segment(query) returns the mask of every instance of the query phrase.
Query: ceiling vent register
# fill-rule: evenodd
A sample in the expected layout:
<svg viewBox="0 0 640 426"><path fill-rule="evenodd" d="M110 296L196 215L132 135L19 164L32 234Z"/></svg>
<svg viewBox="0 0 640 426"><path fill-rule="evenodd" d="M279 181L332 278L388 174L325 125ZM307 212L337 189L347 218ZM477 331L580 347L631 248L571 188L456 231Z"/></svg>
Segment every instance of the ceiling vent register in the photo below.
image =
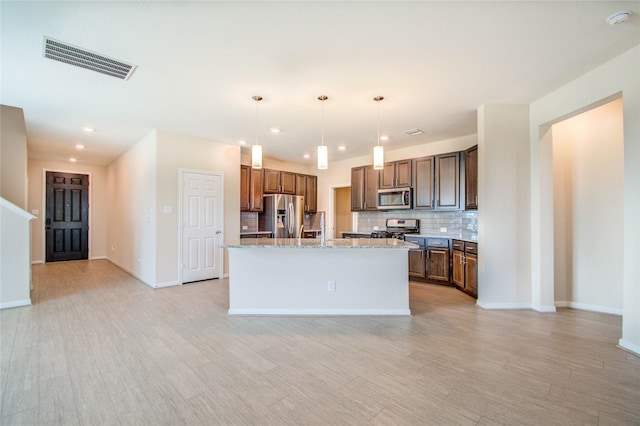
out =
<svg viewBox="0 0 640 426"><path fill-rule="evenodd" d="M76 66L121 79L128 80L136 69L136 65L130 64L62 42L44 36L43 57Z"/></svg>

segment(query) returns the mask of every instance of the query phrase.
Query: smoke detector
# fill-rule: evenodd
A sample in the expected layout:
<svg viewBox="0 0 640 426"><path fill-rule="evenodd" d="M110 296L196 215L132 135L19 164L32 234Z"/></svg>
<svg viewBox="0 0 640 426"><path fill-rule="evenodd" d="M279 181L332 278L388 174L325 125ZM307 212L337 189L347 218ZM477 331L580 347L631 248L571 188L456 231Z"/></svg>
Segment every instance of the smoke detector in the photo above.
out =
<svg viewBox="0 0 640 426"><path fill-rule="evenodd" d="M624 23L626 21L627 21L631 14L631 10L622 10L624 11L619 11L609 16L606 20L607 23L612 26Z"/></svg>

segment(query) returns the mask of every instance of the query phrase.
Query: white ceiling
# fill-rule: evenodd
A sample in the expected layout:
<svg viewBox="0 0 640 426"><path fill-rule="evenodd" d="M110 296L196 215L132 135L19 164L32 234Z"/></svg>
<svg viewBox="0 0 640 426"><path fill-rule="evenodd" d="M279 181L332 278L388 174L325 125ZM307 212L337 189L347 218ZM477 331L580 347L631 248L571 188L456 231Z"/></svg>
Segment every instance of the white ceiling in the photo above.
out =
<svg viewBox="0 0 640 426"><path fill-rule="evenodd" d="M325 143L329 145L330 161L369 154L377 138L377 94L385 97L380 106L380 132L392 136L385 144L387 150L476 133L476 108L485 103L528 103L640 43L640 1L562 1L332 2L1 2L1 103L24 108L30 158L63 159L76 155L80 162L106 165L155 128L236 144L243 138L253 144L256 137L256 109L253 94L265 97L259 106L258 138L267 156L294 162L313 163L321 132L321 94L330 97L324 104ZM125 81L43 58L43 35L139 66L131 79ZM627 23L610 27L604 19L623 8L635 11ZM421 136L408 136L403 132L416 127L425 131ZM92 134L82 132L83 125L98 129ZM273 125L283 130L277 135L268 132ZM78 142L87 146L82 152L73 148ZM343 153L336 150L339 143L348 147Z"/></svg>

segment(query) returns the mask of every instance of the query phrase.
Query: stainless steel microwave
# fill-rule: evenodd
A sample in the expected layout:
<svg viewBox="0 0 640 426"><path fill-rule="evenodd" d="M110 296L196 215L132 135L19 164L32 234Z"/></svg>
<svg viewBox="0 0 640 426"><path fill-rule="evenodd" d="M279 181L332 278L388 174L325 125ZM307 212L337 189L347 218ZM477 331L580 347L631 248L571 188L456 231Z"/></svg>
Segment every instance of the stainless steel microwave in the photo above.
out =
<svg viewBox="0 0 640 426"><path fill-rule="evenodd" d="M377 203L377 209L410 209L412 206L412 188L395 188L393 189L382 189L378 190Z"/></svg>

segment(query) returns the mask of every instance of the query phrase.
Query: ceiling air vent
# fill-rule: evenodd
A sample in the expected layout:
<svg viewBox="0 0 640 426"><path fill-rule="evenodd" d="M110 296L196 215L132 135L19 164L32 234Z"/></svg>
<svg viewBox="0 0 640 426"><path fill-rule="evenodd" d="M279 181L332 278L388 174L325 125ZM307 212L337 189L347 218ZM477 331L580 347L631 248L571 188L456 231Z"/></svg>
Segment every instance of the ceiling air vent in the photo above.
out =
<svg viewBox="0 0 640 426"><path fill-rule="evenodd" d="M136 69L135 65L130 64L93 52L56 40L44 36L43 57L47 58L115 77L121 79L128 80Z"/></svg>

